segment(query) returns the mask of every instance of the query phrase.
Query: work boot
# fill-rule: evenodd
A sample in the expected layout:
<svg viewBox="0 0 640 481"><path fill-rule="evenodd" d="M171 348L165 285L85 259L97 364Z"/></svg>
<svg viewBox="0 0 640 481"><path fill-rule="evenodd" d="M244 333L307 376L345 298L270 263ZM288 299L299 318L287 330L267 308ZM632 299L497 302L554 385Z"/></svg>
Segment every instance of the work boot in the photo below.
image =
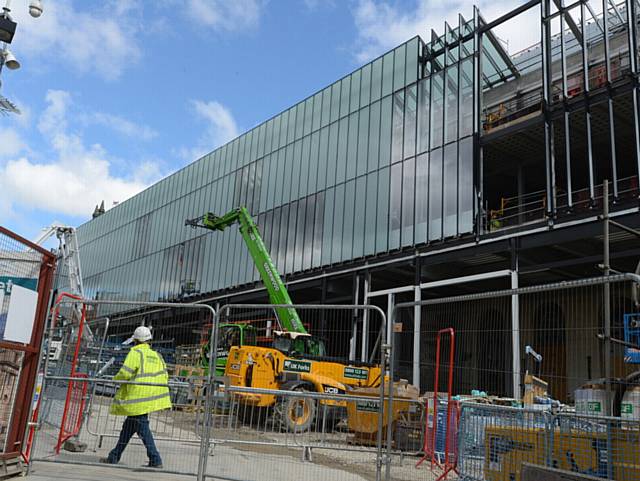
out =
<svg viewBox="0 0 640 481"><path fill-rule="evenodd" d="M99 462L105 464L117 464L117 462L115 462L111 461L108 457L103 457L105 458L100 458Z"/></svg>
<svg viewBox="0 0 640 481"><path fill-rule="evenodd" d="M150 468L162 469L163 467L162 463L156 464L155 464L150 463L146 466Z"/></svg>

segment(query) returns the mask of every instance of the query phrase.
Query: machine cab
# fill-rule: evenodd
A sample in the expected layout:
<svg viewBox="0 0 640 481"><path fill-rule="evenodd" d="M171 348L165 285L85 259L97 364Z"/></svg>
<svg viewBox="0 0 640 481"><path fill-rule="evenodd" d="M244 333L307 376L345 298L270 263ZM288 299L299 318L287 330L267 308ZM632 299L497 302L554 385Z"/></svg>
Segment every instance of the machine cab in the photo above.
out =
<svg viewBox="0 0 640 481"><path fill-rule="evenodd" d="M326 350L324 340L306 333L298 333L282 331L274 331L273 347L286 355L293 357L304 357L306 356L321 357L326 357Z"/></svg>

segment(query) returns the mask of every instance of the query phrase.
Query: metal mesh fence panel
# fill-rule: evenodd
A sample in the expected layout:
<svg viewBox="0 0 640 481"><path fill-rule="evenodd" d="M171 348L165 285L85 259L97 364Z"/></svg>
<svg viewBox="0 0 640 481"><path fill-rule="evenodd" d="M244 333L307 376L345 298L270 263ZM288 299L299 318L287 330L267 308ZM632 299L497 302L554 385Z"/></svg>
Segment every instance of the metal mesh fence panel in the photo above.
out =
<svg viewBox="0 0 640 481"><path fill-rule="evenodd" d="M86 327L90 335L79 334L79 326L74 322L65 323L60 316L49 330L49 345L58 346L49 350L46 365L45 387L42 398L42 407L33 458L91 464L101 462L115 447L123 431L126 417L121 411L114 410L114 405L129 397L144 398L145 394L138 388L163 386L167 388L171 407L148 413L148 423L165 472L196 474L200 450L199 418L202 410L202 394L208 378L208 368L202 361L213 324L213 309L203 305L94 301L86 301ZM161 357L143 355L136 373L126 378L121 377L124 362L135 344L126 343L138 326L148 326L153 336L148 345ZM142 440L141 424L137 424L131 440L118 461L117 466L136 469L149 464L148 452ZM62 432L75 434L68 443L60 444ZM160 381L154 376L166 371L168 381ZM152 369L159 361L160 371Z"/></svg>
<svg viewBox="0 0 640 481"><path fill-rule="evenodd" d="M53 268L53 255L0 226L0 459L10 459L19 455L24 446L24 431L27 422L35 378L46 307L48 300Z"/></svg>
<svg viewBox="0 0 640 481"><path fill-rule="evenodd" d="M226 359L220 383L211 399L211 417L206 421L209 428L209 456L205 463L207 476L249 480L280 479L379 479L381 444L388 427L385 415L386 405L381 400L384 378L384 341L382 333L373 342L368 361L357 360L353 324L361 321L365 308L352 306L295 306L305 329L310 335L296 333L288 334L275 316L273 306L225 306L220 311L216 355ZM406 401L397 403L393 423L417 410L417 399L407 397ZM369 308L368 316L381 332L385 325L384 315L380 311ZM236 347L240 336L245 344L240 348Z"/></svg>
<svg viewBox="0 0 640 481"><path fill-rule="evenodd" d="M546 285L398 304L393 320L394 324L420 325L420 330L396 329L393 337L395 378L407 377L420 386L425 403L426 431L435 430L433 452L425 445L429 459L441 465L445 443L456 440L454 466L470 479L502 480L519 479L523 462L613 479L636 479L640 458L629 459L625 454L626 442L638 436L639 384L637 333L639 307L634 300L637 278L632 275L619 275ZM475 402L476 406L462 411L458 429L447 433L441 422L441 407L435 420L432 398L436 397L438 406L445 406L449 395L454 401ZM447 327L455 332L455 344L442 343L439 350L440 362L438 367L437 334ZM601 442L592 433L599 429L609 437L605 448L597 448ZM419 378L413 378L416 353L419 357ZM595 461L607 453L606 470ZM451 393L447 385L450 373L453 379ZM560 455L552 450L562 445L564 450ZM420 312L419 323L415 323L415 312ZM584 422L589 415L596 420ZM449 367L450 356L454 367Z"/></svg>

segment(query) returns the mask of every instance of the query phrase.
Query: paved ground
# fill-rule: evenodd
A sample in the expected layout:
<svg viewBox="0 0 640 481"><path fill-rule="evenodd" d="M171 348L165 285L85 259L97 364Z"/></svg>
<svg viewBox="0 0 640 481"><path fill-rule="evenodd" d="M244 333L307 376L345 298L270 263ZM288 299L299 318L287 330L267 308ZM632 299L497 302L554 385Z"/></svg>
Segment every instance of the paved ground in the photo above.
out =
<svg viewBox="0 0 640 481"><path fill-rule="evenodd" d="M127 469L114 469L110 467L92 466L70 464L43 462L36 462L28 477L30 481L60 480L77 481L140 481L144 479L149 479L149 473ZM172 474L158 473L153 473L153 481L193 481L194 477L190 476L180 476Z"/></svg>
<svg viewBox="0 0 640 481"><path fill-rule="evenodd" d="M376 455L370 448L346 443L347 433L295 435L258 429L238 423L228 424L233 420L224 416L216 421L215 438L219 441L209 452L207 474L210 479L257 481L375 481ZM108 399L97 398L79 437L89 448L83 453L73 453L63 450L56 456L54 450L59 429L48 423L38 434L34 452L35 464L33 480L68 479L72 481L122 481L150 479L154 481L177 480L194 480L197 469L201 441L196 434L200 425L197 414L184 411L165 411L151 415L152 428L166 470L175 474L150 473L141 467L147 463L146 452L140 441L134 438L122 457L119 467L87 466L87 462L98 464L101 457L106 456L115 443L123 419L108 415ZM439 473L415 468L416 456L405 456L404 458L394 457L391 476L393 480L414 481L426 481L435 479ZM321 444L333 449L313 449L311 461L302 459L302 445L317 444L319 435L323 440ZM48 419L58 419L58 409L50 409ZM101 442L97 433L107 434Z"/></svg>

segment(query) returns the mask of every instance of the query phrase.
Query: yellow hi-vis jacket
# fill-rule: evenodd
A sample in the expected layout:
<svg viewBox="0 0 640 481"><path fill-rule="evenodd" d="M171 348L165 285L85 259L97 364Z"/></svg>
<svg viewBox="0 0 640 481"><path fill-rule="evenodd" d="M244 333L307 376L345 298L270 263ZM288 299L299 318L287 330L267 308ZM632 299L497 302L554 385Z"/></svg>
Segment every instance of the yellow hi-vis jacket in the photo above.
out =
<svg viewBox="0 0 640 481"><path fill-rule="evenodd" d="M148 344L144 343L132 347L125 360L123 365L113 380L134 381L157 384L160 386L128 384L122 384L116 393L109 412L113 415L136 416L171 408L170 394L167 386L168 376L166 365L160 354L151 349Z"/></svg>

